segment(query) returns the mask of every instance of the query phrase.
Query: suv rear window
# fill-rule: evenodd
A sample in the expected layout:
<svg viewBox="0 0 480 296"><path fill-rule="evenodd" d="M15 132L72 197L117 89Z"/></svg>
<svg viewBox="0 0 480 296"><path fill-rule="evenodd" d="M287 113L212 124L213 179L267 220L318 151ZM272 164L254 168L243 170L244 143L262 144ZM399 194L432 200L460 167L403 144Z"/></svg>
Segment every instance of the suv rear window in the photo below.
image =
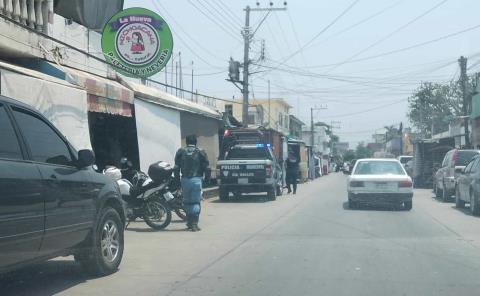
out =
<svg viewBox="0 0 480 296"><path fill-rule="evenodd" d="M471 161L473 157L479 154L477 151L458 151L457 154L456 163L455 161L455 166L465 166Z"/></svg>
<svg viewBox="0 0 480 296"><path fill-rule="evenodd" d="M270 154L269 154L267 149L263 148L232 148L228 153L226 159L229 160L235 160L254 159L271 159Z"/></svg>

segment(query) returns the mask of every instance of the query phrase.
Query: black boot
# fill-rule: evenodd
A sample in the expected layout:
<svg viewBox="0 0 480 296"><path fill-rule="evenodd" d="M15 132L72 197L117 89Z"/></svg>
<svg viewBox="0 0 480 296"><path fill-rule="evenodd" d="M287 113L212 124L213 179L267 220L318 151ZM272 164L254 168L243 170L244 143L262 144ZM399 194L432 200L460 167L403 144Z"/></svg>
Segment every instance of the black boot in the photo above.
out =
<svg viewBox="0 0 480 296"><path fill-rule="evenodd" d="M202 229L198 226L199 216L200 215L194 215L192 219L192 227L191 231L196 232L201 230Z"/></svg>
<svg viewBox="0 0 480 296"><path fill-rule="evenodd" d="M187 215L186 219L187 221L186 225L188 230L192 230L193 226L193 217L191 215Z"/></svg>

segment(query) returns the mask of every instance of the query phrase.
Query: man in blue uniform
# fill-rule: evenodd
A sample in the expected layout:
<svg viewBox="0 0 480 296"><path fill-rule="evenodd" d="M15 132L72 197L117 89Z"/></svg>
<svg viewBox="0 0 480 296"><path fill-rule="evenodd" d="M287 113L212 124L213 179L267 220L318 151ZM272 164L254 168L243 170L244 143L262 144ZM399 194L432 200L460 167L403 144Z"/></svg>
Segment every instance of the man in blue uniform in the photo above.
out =
<svg viewBox="0 0 480 296"><path fill-rule="evenodd" d="M195 232L200 230L198 224L201 207L202 179L209 165L208 158L204 150L199 149L197 146L197 138L194 134L186 137L186 142L187 146L178 150L175 157L175 164L178 168L177 175L181 172L181 180L182 192L184 200L185 209L187 216L187 229Z"/></svg>

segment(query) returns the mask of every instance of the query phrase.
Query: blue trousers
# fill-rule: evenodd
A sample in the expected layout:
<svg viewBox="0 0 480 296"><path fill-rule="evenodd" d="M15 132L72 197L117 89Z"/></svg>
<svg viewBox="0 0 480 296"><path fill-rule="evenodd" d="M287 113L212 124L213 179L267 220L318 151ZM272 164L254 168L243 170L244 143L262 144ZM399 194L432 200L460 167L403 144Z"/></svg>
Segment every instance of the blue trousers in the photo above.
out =
<svg viewBox="0 0 480 296"><path fill-rule="evenodd" d="M192 218L198 223L198 221L201 209L201 203L200 205L201 200L202 188L202 179L199 177L195 177L191 178L182 178L181 181L182 191L184 203L186 214Z"/></svg>

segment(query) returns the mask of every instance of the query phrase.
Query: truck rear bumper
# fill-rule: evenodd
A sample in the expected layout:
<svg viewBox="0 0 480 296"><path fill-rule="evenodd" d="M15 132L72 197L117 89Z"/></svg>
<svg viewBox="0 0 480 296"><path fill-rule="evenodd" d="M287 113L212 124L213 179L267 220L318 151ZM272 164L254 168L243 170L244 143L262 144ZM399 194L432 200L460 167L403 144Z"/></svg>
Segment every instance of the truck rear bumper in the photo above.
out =
<svg viewBox="0 0 480 296"><path fill-rule="evenodd" d="M247 193L266 192L272 189L273 185L274 184L223 184L219 186L219 190L224 190L230 192Z"/></svg>

